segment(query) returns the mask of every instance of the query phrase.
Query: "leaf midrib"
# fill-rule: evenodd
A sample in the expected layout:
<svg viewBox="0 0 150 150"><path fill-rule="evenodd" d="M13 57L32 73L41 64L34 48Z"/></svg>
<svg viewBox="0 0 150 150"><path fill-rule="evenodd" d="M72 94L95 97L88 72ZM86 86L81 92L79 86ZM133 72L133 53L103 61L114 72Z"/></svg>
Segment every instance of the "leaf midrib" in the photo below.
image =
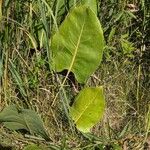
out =
<svg viewBox="0 0 150 150"><path fill-rule="evenodd" d="M85 23L85 17L84 20L80 33L77 43L76 48L75 46L75 51L71 62L70 66L68 70L68 74L69 74L74 64L77 54L79 47L82 35L84 29Z"/></svg>

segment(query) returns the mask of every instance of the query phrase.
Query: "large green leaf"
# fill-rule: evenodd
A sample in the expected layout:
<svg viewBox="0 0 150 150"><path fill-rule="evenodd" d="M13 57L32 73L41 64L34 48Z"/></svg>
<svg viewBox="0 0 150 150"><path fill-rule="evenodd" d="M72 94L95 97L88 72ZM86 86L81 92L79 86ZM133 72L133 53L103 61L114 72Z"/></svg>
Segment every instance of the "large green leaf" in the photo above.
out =
<svg viewBox="0 0 150 150"><path fill-rule="evenodd" d="M104 98L103 89L102 87L98 87L94 88L88 87L90 88L84 88L84 89L80 91L79 95L76 97L75 101L70 110L70 112L71 116L75 123L77 128L81 131L87 133L85 132L90 132L91 127L92 127L97 123L99 122L102 117L104 113L105 106L105 102Z"/></svg>
<svg viewBox="0 0 150 150"><path fill-rule="evenodd" d="M39 116L32 110L26 109L20 109L15 106L15 105L11 105L7 107L0 113L0 122L2 123L8 128L12 130L18 130L23 129L31 133L31 134L35 134L39 135L47 140L49 140L49 138L44 128L43 123Z"/></svg>
<svg viewBox="0 0 150 150"><path fill-rule="evenodd" d="M53 36L51 45L52 53L52 66L55 71L60 72L66 69L69 71L67 72L73 72L77 80L81 83L85 83L86 81L89 77L97 68L101 61L103 52L104 43L103 32L99 21L96 16L96 14L88 7L84 6L81 6L74 8L71 13L67 16L65 20L60 27L58 32Z"/></svg>
<svg viewBox="0 0 150 150"><path fill-rule="evenodd" d="M91 8L95 13L96 15L97 13L97 0L81 0L81 4L84 5L85 5Z"/></svg>

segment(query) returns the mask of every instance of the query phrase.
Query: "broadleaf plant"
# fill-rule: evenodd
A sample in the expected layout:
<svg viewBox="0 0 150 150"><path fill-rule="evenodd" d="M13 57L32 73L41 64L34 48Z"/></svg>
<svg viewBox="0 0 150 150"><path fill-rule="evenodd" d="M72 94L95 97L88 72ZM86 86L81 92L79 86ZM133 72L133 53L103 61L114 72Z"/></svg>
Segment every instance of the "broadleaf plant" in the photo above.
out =
<svg viewBox="0 0 150 150"><path fill-rule="evenodd" d="M11 130L19 130L23 129L27 131L31 134L34 135L34 134L39 135L43 138L47 140L51 140L50 139L44 128L43 123L39 116L32 110L27 109L19 108L18 107L14 105L11 105L7 107L1 112L0 113L0 123L3 123L5 127Z"/></svg>
<svg viewBox="0 0 150 150"><path fill-rule="evenodd" d="M89 7L85 6L78 6L80 7L75 7L66 18L62 24L60 25L59 30L53 37L51 42L52 58L52 67L54 71L59 72L63 71L64 70L68 70L67 76L70 72L74 72L75 77L79 83L85 83L90 76L98 67L101 61L103 52L104 44L104 40L103 33L100 22L99 21L95 14Z"/></svg>
<svg viewBox="0 0 150 150"><path fill-rule="evenodd" d="M103 92L103 88L101 87L95 87L97 88L91 87L87 87L89 88L85 88L82 90L80 92L76 98L75 101L70 109L70 114L75 123L78 130L85 133L90 132L90 130L94 125L100 121L103 116L105 108L105 100Z"/></svg>
<svg viewBox="0 0 150 150"><path fill-rule="evenodd" d="M81 0L81 4L83 5L87 5L86 6L90 7L91 11L92 9L94 13L97 14L97 0Z"/></svg>

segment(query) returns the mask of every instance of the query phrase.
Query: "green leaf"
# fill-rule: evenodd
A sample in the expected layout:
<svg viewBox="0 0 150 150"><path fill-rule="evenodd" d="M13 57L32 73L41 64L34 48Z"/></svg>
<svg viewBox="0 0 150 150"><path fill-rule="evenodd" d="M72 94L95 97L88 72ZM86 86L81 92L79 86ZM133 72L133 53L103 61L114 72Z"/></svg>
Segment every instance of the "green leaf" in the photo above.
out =
<svg viewBox="0 0 150 150"><path fill-rule="evenodd" d="M52 66L55 71L60 72L66 69L68 70L68 73L73 72L78 82L83 83L87 82L86 81L90 76L98 67L102 59L103 50L104 46L104 41L103 32L99 21L94 12L89 8L85 6L81 6L73 9L72 11L67 17L60 27L58 32L53 36L51 45L52 53Z"/></svg>
<svg viewBox="0 0 150 150"><path fill-rule="evenodd" d="M84 89L80 91L79 95L76 97L75 101L70 110L70 112L71 116L75 123L77 128L82 132L87 133L85 132L90 132L90 128L92 128L95 124L99 122L102 117L104 113L105 105L105 101L103 92L103 88L102 87L98 87L94 88L88 87L89 88L84 88Z"/></svg>
<svg viewBox="0 0 150 150"><path fill-rule="evenodd" d="M26 109L20 109L15 106L15 105L11 105L7 107L0 113L0 120L1 124L3 121L4 126L11 130L18 130L23 129L29 132L34 135L35 134L39 135L44 138L44 139L49 140L49 138L44 128L43 123L39 116L32 110Z"/></svg>
<svg viewBox="0 0 150 150"><path fill-rule="evenodd" d="M97 0L81 0L81 4L84 5L88 6L92 11L93 9L93 11L97 16Z"/></svg>
<svg viewBox="0 0 150 150"><path fill-rule="evenodd" d="M24 84L19 72L18 72L16 67L14 63L10 60L10 64L9 69L12 75L12 76L16 82L17 86L18 85L20 92L24 98L27 96L24 86Z"/></svg>
<svg viewBox="0 0 150 150"><path fill-rule="evenodd" d="M128 54L128 55L132 56L132 53L135 49L133 45L134 44L125 39L121 39L121 44L123 51L124 54Z"/></svg>

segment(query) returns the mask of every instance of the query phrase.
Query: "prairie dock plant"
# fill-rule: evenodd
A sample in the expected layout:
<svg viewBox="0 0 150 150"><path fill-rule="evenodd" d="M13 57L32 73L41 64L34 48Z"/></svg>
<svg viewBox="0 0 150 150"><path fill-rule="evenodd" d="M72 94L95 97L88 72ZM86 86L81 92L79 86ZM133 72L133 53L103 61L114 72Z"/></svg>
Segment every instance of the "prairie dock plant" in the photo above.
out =
<svg viewBox="0 0 150 150"><path fill-rule="evenodd" d="M137 150L150 149L149 141L150 119L149 100L150 102L150 40L149 36L150 30L150 4L149 0L102 0L12 0L0 0L0 149L9 149L26 150L35 149L44 150L49 149L80 150L91 150L98 149L103 150L115 149L113 150L130 149Z"/></svg>

